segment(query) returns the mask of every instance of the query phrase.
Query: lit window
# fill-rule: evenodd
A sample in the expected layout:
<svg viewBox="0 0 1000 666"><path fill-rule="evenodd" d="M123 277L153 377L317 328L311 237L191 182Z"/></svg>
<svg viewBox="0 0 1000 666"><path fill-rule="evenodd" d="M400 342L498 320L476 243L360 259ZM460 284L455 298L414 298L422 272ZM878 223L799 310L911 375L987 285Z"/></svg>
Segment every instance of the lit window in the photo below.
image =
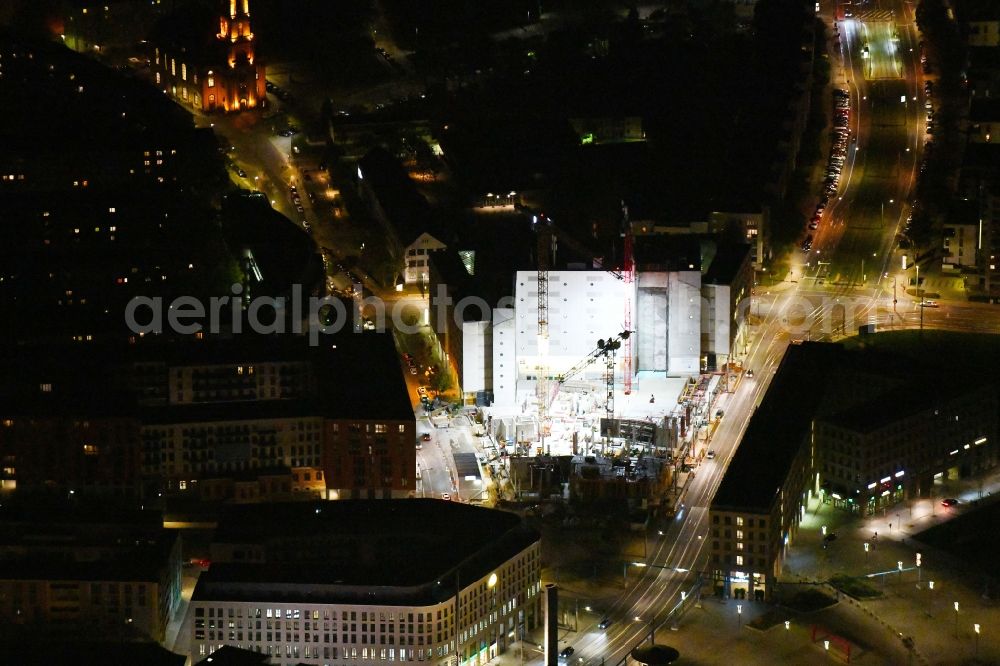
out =
<svg viewBox="0 0 1000 666"><path fill-rule="evenodd" d="M39 388L41 392L50 393L52 390L52 384L50 383L42 383L44 384L40 384Z"/></svg>
<svg viewBox="0 0 1000 666"><path fill-rule="evenodd" d="M210 89L211 88L215 86L214 76L210 74L209 73L207 80L207 85Z"/></svg>
<svg viewBox="0 0 1000 666"><path fill-rule="evenodd" d="M743 556L737 554L736 559L736 564L737 566L741 566L744 564L744 560Z"/></svg>
<svg viewBox="0 0 1000 666"><path fill-rule="evenodd" d="M736 524L737 526L741 526L745 523L743 523L743 518L739 516L737 516L736 519Z"/></svg>
<svg viewBox="0 0 1000 666"><path fill-rule="evenodd" d="M187 79L187 74L186 63L182 63L181 69L181 73L182 79L186 81Z"/></svg>
<svg viewBox="0 0 1000 666"><path fill-rule="evenodd" d="M93 456L98 454L98 449L97 445L93 444L83 444L83 450L84 454L88 456Z"/></svg>

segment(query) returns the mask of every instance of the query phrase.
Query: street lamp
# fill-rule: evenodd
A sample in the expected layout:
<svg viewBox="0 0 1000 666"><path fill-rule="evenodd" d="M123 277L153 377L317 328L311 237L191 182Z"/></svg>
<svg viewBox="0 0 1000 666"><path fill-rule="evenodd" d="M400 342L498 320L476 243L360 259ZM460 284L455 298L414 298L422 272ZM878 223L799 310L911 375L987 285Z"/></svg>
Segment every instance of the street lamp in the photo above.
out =
<svg viewBox="0 0 1000 666"><path fill-rule="evenodd" d="M953 605L955 613L955 634L956 640L958 637L958 629L959 607L959 602L955 601Z"/></svg>
<svg viewBox="0 0 1000 666"><path fill-rule="evenodd" d="M980 631L980 623L974 623L975 647L975 657L978 658L978 650Z"/></svg>
<svg viewBox="0 0 1000 666"><path fill-rule="evenodd" d="M737 604L736 609L737 607L738 623L738 629L742 630L741 629L742 623L742 604Z"/></svg>
<svg viewBox="0 0 1000 666"><path fill-rule="evenodd" d="M922 554L918 552L915 556L915 562L918 573L918 586L921 581Z"/></svg>
<svg viewBox="0 0 1000 666"><path fill-rule="evenodd" d="M869 559L870 543L866 541L865 543L864 541L864 549L866 556L866 566L868 565Z"/></svg>

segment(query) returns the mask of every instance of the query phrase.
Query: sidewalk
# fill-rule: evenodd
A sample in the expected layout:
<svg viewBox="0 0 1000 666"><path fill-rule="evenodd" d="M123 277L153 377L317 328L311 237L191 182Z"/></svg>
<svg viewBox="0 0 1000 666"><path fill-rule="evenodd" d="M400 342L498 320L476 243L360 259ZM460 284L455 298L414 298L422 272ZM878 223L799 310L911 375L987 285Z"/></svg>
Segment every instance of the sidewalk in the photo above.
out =
<svg viewBox="0 0 1000 666"><path fill-rule="evenodd" d="M902 503L878 516L859 518L815 501L811 503L786 562L780 582L824 581L835 575L858 577L887 572L860 580L882 596L861 602L842 595L842 599L898 635L913 637L916 657L921 663L944 664L977 663L1000 663L1000 606L982 595L983 576L963 572L958 561L949 554L919 542L914 536L933 526L952 519L959 512L940 506L942 497L955 497L967 503L993 492L1000 501L1000 472L983 479L982 487L977 481L952 482L933 498ZM823 525L839 536L823 548ZM974 627L976 623L981 627L977 649ZM921 553L921 568L916 567L917 552ZM956 601L959 605L958 613L953 609ZM977 650L980 662L973 660Z"/></svg>

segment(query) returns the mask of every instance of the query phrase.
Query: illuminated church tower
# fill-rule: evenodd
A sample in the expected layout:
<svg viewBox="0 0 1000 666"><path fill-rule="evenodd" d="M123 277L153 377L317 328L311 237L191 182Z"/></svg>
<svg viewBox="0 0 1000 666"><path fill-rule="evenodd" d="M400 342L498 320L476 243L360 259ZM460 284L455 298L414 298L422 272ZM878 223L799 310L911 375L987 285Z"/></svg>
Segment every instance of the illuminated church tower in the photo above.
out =
<svg viewBox="0 0 1000 666"><path fill-rule="evenodd" d="M255 42L250 19L249 0L222 0L224 14L219 19L220 28L216 37L227 47L224 67L214 81L206 75L203 97L208 103L205 107L233 111L254 108L262 105L265 99L265 67L255 56ZM220 89L216 91L214 100L209 83L215 83Z"/></svg>
<svg viewBox="0 0 1000 666"><path fill-rule="evenodd" d="M207 46L205 42L177 43L170 34L155 40L153 69L157 86L181 101L207 112L214 111L229 112L260 108L266 104L266 92L265 68L256 52L256 40L251 24L249 0L221 0L220 14L217 18L217 30ZM206 32L215 29L210 24L205 26Z"/></svg>

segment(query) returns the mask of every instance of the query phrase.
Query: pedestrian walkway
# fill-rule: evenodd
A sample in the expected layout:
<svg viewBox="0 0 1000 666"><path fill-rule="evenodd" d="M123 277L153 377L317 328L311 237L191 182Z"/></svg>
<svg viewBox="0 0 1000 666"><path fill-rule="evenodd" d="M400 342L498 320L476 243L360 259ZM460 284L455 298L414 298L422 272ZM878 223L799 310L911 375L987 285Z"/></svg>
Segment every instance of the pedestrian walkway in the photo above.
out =
<svg viewBox="0 0 1000 666"><path fill-rule="evenodd" d="M915 659L923 663L941 664L973 662L977 649L981 663L1000 663L1000 632L982 628L1000 626L1000 604L983 596L984 575L963 570L962 564L951 555L920 542L919 534L933 526L952 519L973 502L1000 500L1000 472L981 479L954 481L944 485L933 497L904 502L877 515L861 518L816 501L811 502L785 564L780 580L785 586L826 581L837 575L853 577L878 597L861 601L844 596L843 600L899 636L913 638ZM959 509L949 509L940 504L945 497L960 499ZM824 527L827 534L836 534L835 540L824 542ZM974 627L977 623L981 630L977 640Z"/></svg>

